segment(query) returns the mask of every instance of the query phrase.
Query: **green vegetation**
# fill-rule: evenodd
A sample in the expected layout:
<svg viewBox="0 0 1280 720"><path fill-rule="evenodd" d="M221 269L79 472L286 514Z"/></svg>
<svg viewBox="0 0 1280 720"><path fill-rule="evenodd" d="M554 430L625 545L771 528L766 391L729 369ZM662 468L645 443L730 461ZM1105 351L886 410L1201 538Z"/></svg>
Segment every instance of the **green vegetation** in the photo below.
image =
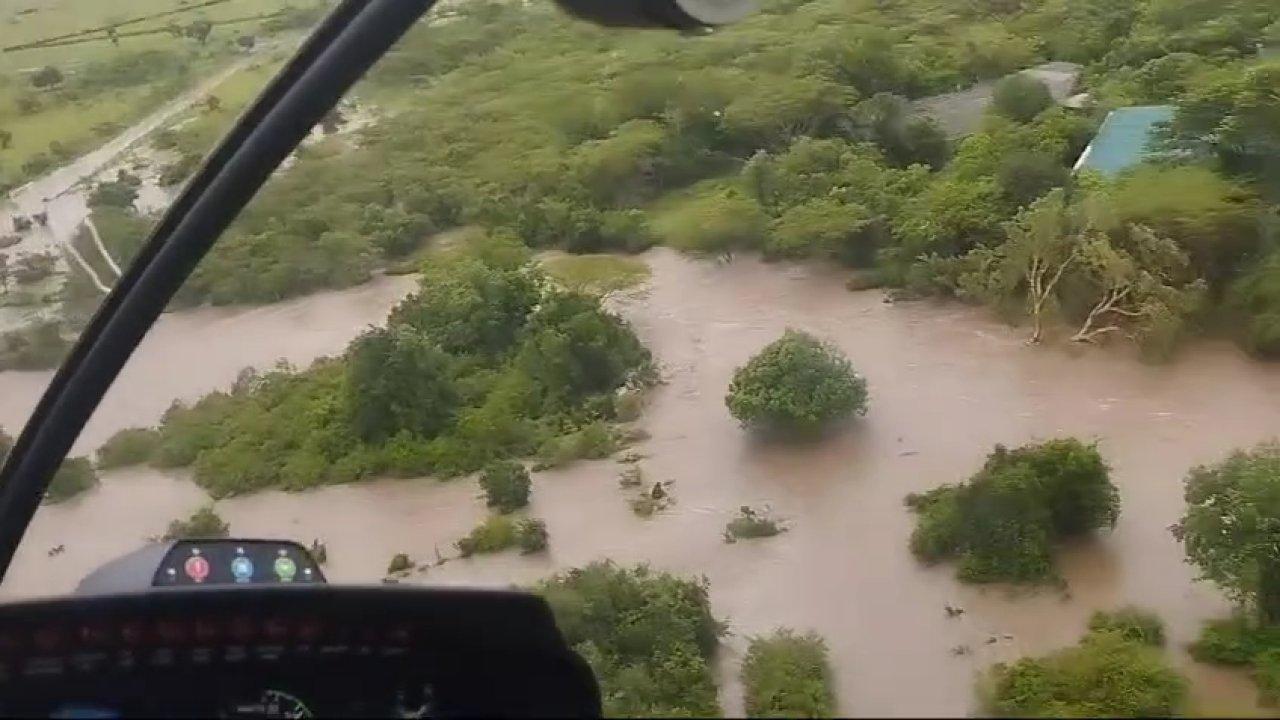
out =
<svg viewBox="0 0 1280 720"><path fill-rule="evenodd" d="M836 348L800 331L787 330L783 337L767 346L744 366L736 370L725 401L732 415L745 425L757 425L791 431L811 432L850 415L865 415L867 402L866 382L854 370L845 356Z"/></svg>
<svg viewBox="0 0 1280 720"><path fill-rule="evenodd" d="M1110 481L1109 472L1096 447L1066 438L1009 450L998 445L982 467L967 483L943 486L923 494L910 494L906 504L920 515L910 541L912 552L927 563L953 559L959 560L958 577L965 582L1042 582L1056 577L1052 554L1054 542L1114 525L1119 515L1119 492Z"/></svg>
<svg viewBox="0 0 1280 720"><path fill-rule="evenodd" d="M229 526L213 509L212 504L200 508L188 518L171 521L164 536L164 540L215 539L229 537Z"/></svg>
<svg viewBox="0 0 1280 720"><path fill-rule="evenodd" d="M87 457L66 458L51 480L43 499L44 503L55 504L65 501L99 484L98 474ZM0 467L3 466L14 444L14 439L0 427Z"/></svg>
<svg viewBox="0 0 1280 720"><path fill-rule="evenodd" d="M119 431L110 438L98 449L96 454L97 466L103 470L145 463L153 456L160 441L160 435L158 431L151 429L130 428Z"/></svg>
<svg viewBox="0 0 1280 720"><path fill-rule="evenodd" d="M1174 529L1176 535L1184 544L1188 560L1199 568L1202 579L1213 582L1257 619L1266 624L1280 623L1280 549L1274 541L1280 521L1280 444L1263 444L1247 452L1236 452L1221 463L1193 468L1186 480L1186 514Z"/></svg>
<svg viewBox="0 0 1280 720"><path fill-rule="evenodd" d="M1181 714L1186 699L1188 683L1162 656L1159 650L1114 630L1094 630L1084 637L1079 644L1038 658L1024 658L1011 665L999 664L990 669L982 689L987 712L1000 717L1168 717Z"/></svg>
<svg viewBox="0 0 1280 720"><path fill-rule="evenodd" d="M543 551L547 548L549 540L549 534L544 520L537 518L523 518L516 524L516 540L523 554L531 554Z"/></svg>
<svg viewBox="0 0 1280 720"><path fill-rule="evenodd" d="M75 457L64 460L47 487L44 498L46 503L59 503L67 500L97 485L99 479L91 461L84 457Z"/></svg>
<svg viewBox="0 0 1280 720"><path fill-rule="evenodd" d="M500 552L516 545L519 540L516 521L505 515L493 515L488 517L465 537L456 542L455 547L463 558L476 554L484 554Z"/></svg>
<svg viewBox="0 0 1280 720"><path fill-rule="evenodd" d="M771 517L765 512L758 511L748 506L742 506L737 514L726 526L723 536L727 542L736 542L737 540L770 537L775 536L785 531L786 527L779 521Z"/></svg>
<svg viewBox="0 0 1280 720"><path fill-rule="evenodd" d="M684 717L717 716L720 712L711 662L724 628L711 613L706 579L690 580L651 570L644 566L626 569L607 563L596 563L555 576L535 588L547 598L565 641L588 661L600 683L606 717Z"/></svg>
<svg viewBox="0 0 1280 720"><path fill-rule="evenodd" d="M259 37L282 37L302 29L297 23L265 21L257 28L241 24L224 28L221 21L253 12L268 12L289 4L284 0L261 3L233 2L172 19L174 32L120 38L118 43L103 41L60 45L6 54L0 61L0 170L0 193L95 147L244 51L234 40L246 30ZM54 5L29 6L0 2L6 45L32 41L174 7L160 0L124 0L108 4L76 0ZM313 22L321 5L309 2L280 19L304 15ZM157 19L150 27L162 26L165 21Z"/></svg>
<svg viewBox="0 0 1280 720"><path fill-rule="evenodd" d="M529 473L521 463L507 460L491 463L484 468L479 479L481 487L485 492L487 505L501 513L510 513L528 505L531 486Z"/></svg>
<svg viewBox="0 0 1280 720"><path fill-rule="evenodd" d="M994 87L993 109L1002 115L1017 122L1024 123L1032 121L1040 114L1054 105L1054 100L1047 86L1041 81L1026 75L1016 74L1002 80Z"/></svg>
<svg viewBox="0 0 1280 720"><path fill-rule="evenodd" d="M1154 613L1139 607L1127 606L1112 612L1096 611L1091 618L1088 627L1091 632L1111 631L1119 634L1127 639L1143 644L1160 647L1165 644L1165 635L1163 621Z"/></svg>
<svg viewBox="0 0 1280 720"><path fill-rule="evenodd" d="M1275 540L1280 521L1280 445L1271 442L1246 451L1238 451L1218 464L1193 468L1186 480L1186 513L1173 532L1184 544L1188 560L1199 568L1202 579L1213 582L1240 606L1233 618L1208 624L1191 652L1199 660L1223 664L1251 666L1263 702L1271 705L1280 704L1280 553Z"/></svg>
<svg viewBox="0 0 1280 720"><path fill-rule="evenodd" d="M543 258L542 266L550 277L570 291L601 295L630 288L647 280L650 272L647 264L640 259L604 254L560 255Z"/></svg>
<svg viewBox="0 0 1280 720"><path fill-rule="evenodd" d="M300 489L327 483L348 482L375 475L452 477L478 470L495 461L529 456L553 446L557 462L613 450L614 391L642 381L650 372L649 354L622 320L601 310L598 299L566 292L547 283L522 246L500 238L481 238L469 246L435 256L423 272L420 290L393 309L386 327L371 329L352 342L343 358L321 360L303 373L284 367L263 374L245 373L229 392L215 392L191 406L176 404L163 417L151 462L163 467L193 466L195 480L217 498L272 487Z"/></svg>
<svg viewBox="0 0 1280 720"><path fill-rule="evenodd" d="M785 627L766 637L755 637L751 639L741 671L745 692L745 705L748 718L826 718L835 716L835 699L826 644L820 636L811 632L800 636Z"/></svg>
<svg viewBox="0 0 1280 720"><path fill-rule="evenodd" d="M0 371L11 370L41 370L57 366L70 348L70 343L63 335L62 324L56 321L39 321L25 327L0 334Z"/></svg>

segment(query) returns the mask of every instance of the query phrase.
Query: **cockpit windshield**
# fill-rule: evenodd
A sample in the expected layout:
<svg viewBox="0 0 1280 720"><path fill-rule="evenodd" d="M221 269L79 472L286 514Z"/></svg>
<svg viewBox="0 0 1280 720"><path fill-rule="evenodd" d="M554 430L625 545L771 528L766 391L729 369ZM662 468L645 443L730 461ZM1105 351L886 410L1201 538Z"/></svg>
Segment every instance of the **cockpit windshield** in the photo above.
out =
<svg viewBox="0 0 1280 720"><path fill-rule="evenodd" d="M181 541L156 578L176 586L251 578L527 588L545 595L568 642L594 669L608 715L888 716L1265 714L1280 695L1280 267L1280 4L1269 0L768 0L739 23L687 32L594 25L547 0L441 1L314 127L202 261L145 338L62 464L0 588L0 599L67 594L104 564L161 541ZM335 4L324 0L0 0L0 460L8 451L58 367L188 178ZM694 16L722 17L733 3L663 0ZM198 541L230 536L266 544L201 547Z"/></svg>

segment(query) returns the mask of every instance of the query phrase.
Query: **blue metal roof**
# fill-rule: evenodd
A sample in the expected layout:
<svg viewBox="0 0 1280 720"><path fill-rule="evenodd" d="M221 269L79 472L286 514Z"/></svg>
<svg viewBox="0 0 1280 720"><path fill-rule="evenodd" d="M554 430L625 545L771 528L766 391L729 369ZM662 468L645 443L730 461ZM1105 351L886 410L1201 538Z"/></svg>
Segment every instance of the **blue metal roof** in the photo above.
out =
<svg viewBox="0 0 1280 720"><path fill-rule="evenodd" d="M1173 120L1175 108L1171 106L1142 106L1118 109L1110 113L1093 142L1081 157L1076 166L1077 170L1085 168L1100 172L1105 175L1115 175L1142 162L1151 155L1150 144L1158 124Z"/></svg>

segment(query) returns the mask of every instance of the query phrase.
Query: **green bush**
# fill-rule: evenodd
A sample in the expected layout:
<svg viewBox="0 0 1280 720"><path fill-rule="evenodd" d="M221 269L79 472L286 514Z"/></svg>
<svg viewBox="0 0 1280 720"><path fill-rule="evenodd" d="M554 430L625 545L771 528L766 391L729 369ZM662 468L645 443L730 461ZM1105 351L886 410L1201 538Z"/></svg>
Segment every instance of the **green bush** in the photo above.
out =
<svg viewBox="0 0 1280 720"><path fill-rule="evenodd" d="M597 421L591 423L580 429L561 436L548 439L539 450L538 455L543 467L550 468L559 467L579 459L603 459L618 451L620 445L612 428L606 423Z"/></svg>
<svg viewBox="0 0 1280 720"><path fill-rule="evenodd" d="M1155 613L1138 607L1127 606L1112 612L1100 611L1095 612L1089 622L1089 631L1113 631L1130 640L1152 646L1163 646L1165 642L1164 622Z"/></svg>
<svg viewBox="0 0 1280 720"><path fill-rule="evenodd" d="M865 380L855 373L849 362L839 350L803 332L788 329L781 339L767 346L744 366L736 370L725 401L732 415L745 425L761 425L785 430L814 431L832 422L855 414L862 415L866 413L867 393Z"/></svg>
<svg viewBox="0 0 1280 720"><path fill-rule="evenodd" d="M666 244L686 252L702 254L714 254L740 249L759 248L766 235L768 219L756 202L733 190L716 190L687 200L655 220L655 228Z"/></svg>
<svg viewBox="0 0 1280 720"><path fill-rule="evenodd" d="M1070 438L1045 442L1011 450L998 445L981 469L965 484L944 486L924 494L908 495L907 504L920 516L909 546L925 562L959 559L958 577L969 582L1040 582L1054 578L1052 551L1055 541L1114 525L1119 513L1118 491L1109 479L1109 471L1095 447Z"/></svg>
<svg viewBox="0 0 1280 720"><path fill-rule="evenodd" d="M516 545L519 540L516 521L505 515L491 515L466 536L455 543L455 547L463 558L476 554L496 553Z"/></svg>
<svg viewBox="0 0 1280 720"><path fill-rule="evenodd" d="M605 561L568 571L540 583L535 589L546 597L565 641L587 660L600 683L605 717L707 717L720 715L712 662L723 627L711 613L706 579L690 580L651 570L643 565L625 570Z"/></svg>
<svg viewBox="0 0 1280 720"><path fill-rule="evenodd" d="M785 530L781 523L764 513L759 512L748 506L742 506L737 514L726 526L724 537L730 542L745 539L761 538L776 536Z"/></svg>
<svg viewBox="0 0 1280 720"><path fill-rule="evenodd" d="M170 523L163 539L170 540L214 539L229 537L229 526L215 511L211 505L202 507L185 520L175 520Z"/></svg>
<svg viewBox="0 0 1280 720"><path fill-rule="evenodd" d="M46 490L44 498L47 503L58 503L69 499L97 485L99 479L91 461L86 457L67 458L55 473Z"/></svg>
<svg viewBox="0 0 1280 720"><path fill-rule="evenodd" d="M521 550L522 554L531 554L545 550L548 544L549 536L546 526L545 521L537 518L524 518L517 523L516 528L517 543Z"/></svg>
<svg viewBox="0 0 1280 720"><path fill-rule="evenodd" d="M998 664L988 673L984 697L987 711L999 717L1168 717L1180 714L1187 696L1187 680L1168 665L1159 651L1113 631L1089 633L1078 645L1037 658L1024 658L1011 665Z"/></svg>
<svg viewBox="0 0 1280 720"><path fill-rule="evenodd" d="M1053 97L1044 82L1030 76L1019 73L1001 80L994 89L994 109L1002 115L1012 120L1025 123L1030 121L1054 104Z"/></svg>
<svg viewBox="0 0 1280 720"><path fill-rule="evenodd" d="M529 473L521 463L513 461L499 461L486 466L480 475L479 482L486 495L487 505L503 513L509 513L528 505L531 485Z"/></svg>
<svg viewBox="0 0 1280 720"><path fill-rule="evenodd" d="M113 435L96 451L97 466L104 470L146 463L152 459L160 443L160 434L158 430L147 428L126 428Z"/></svg>
<svg viewBox="0 0 1280 720"><path fill-rule="evenodd" d="M742 665L742 680L745 687L745 706L748 717L762 717L827 718L835 715L835 699L826 644L820 636L811 632L800 636L786 628L775 631L771 636L752 638Z"/></svg>

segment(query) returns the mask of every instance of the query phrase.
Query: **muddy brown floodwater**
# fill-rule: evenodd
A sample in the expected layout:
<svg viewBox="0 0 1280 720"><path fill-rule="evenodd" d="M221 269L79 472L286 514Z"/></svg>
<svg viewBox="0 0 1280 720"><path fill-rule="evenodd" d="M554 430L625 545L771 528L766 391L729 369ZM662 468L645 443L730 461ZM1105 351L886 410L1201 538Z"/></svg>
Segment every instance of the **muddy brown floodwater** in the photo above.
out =
<svg viewBox="0 0 1280 720"><path fill-rule="evenodd" d="M1244 675L1193 664L1181 649L1205 620L1229 609L1214 588L1196 582L1168 528L1180 515L1186 469L1272 437L1280 426L1280 370L1250 361L1229 345L1198 344L1169 366L1143 366L1125 352L1024 347L1022 335L969 308L921 303L888 305L877 292L848 293L835 271L740 259L728 265L689 261L662 249L646 255L655 272L647 288L616 302L653 350L670 381L656 390L641 422L652 437L638 446L649 479L673 479L677 505L647 522L630 513L614 461L585 462L536 476L532 513L547 520L552 546L544 556L504 555L457 560L413 577L425 583L529 583L554 571L605 557L709 577L714 610L731 625L720 669L726 711L742 712L735 672L747 636L781 626L820 631L831 648L842 713L857 715L963 715L973 711L973 677L989 664L1074 643L1093 610L1131 602L1154 608L1167 622L1174 659L1193 677L1197 712L1256 713L1253 686ZM1098 439L1122 493L1123 512L1117 529L1060 556L1070 590L1016 591L960 585L949 566L922 567L906 548L914 520L902 504L905 494L968 477L995 443L1015 444L1061 435ZM91 447L120 426L154 421L173 396L191 397L230 381L239 365L334 351L364 323L379 320L395 293L385 287L332 295L245 312L193 314L158 330L94 422L86 441ZM376 581L396 551L428 562L474 525L485 513L475 482L377 481L295 494L268 492L218 503L235 534L327 539L332 581ZM94 566L129 549L206 500L184 477L133 468L109 474L100 488L61 506L42 508L5 586L5 594L62 593ZM798 445L765 442L740 429L726 411L722 398L733 370L790 325L835 341L870 381L870 414L820 442ZM720 532L737 507L768 504L794 527L777 538L725 545ZM44 379L0 374L0 404L35 394L22 384ZM299 317L326 318L344 311L321 342ZM966 608L964 616L949 620L943 608L949 602ZM49 560L44 550L63 542L67 553ZM966 657L950 653L959 644L973 649Z"/></svg>

